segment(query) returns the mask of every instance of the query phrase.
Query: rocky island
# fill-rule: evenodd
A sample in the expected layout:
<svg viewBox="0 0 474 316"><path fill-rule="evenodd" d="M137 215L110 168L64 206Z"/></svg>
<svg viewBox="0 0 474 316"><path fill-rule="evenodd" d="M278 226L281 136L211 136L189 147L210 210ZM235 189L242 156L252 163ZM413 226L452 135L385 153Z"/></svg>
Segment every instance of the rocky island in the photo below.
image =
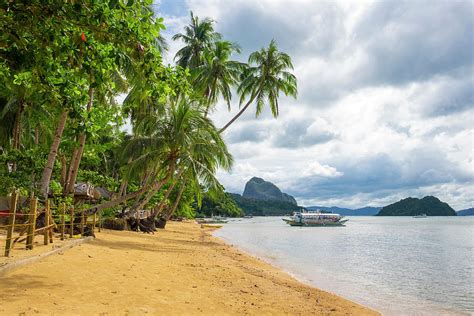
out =
<svg viewBox="0 0 474 316"><path fill-rule="evenodd" d="M384 207L380 211L376 216L414 216L422 214L426 214L428 216L456 216L455 210L450 207L447 203L441 201L437 198L433 196L427 196L421 199L415 198L410 197Z"/></svg>
<svg viewBox="0 0 474 316"><path fill-rule="evenodd" d="M286 215L292 213L299 208L295 199L295 198L288 194L284 193L274 184L261 178L253 177L246 183L244 191L242 195L233 193L232 197L240 208L248 215L249 214L260 216L265 216Z"/></svg>

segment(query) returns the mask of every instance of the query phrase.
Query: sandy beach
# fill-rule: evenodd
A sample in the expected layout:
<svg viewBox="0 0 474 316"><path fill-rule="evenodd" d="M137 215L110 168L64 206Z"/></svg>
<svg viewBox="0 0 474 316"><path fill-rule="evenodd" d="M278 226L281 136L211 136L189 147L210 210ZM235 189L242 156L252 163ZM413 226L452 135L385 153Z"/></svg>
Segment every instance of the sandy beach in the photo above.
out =
<svg viewBox="0 0 474 316"><path fill-rule="evenodd" d="M94 240L24 267L0 277L0 315L36 315L40 314L71 315L184 315L197 314L210 315L262 314L271 315L289 314L296 315L377 315L374 311L340 297L303 284L280 270L260 260L245 254L210 235L211 228L203 228L193 223L171 223L166 228L153 235L129 232L103 230Z"/></svg>

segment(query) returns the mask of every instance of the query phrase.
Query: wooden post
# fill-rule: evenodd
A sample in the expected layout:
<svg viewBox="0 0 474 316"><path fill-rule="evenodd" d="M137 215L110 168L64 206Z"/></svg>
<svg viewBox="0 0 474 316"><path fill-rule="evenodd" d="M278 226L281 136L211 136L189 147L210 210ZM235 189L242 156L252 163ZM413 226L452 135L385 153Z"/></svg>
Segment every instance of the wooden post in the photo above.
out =
<svg viewBox="0 0 474 316"><path fill-rule="evenodd" d="M30 202L30 206L29 219L30 224L28 227L27 237L26 244L26 249L28 249L32 250L33 248L34 237L36 228L36 221L37 205L38 201L36 197L32 197Z"/></svg>
<svg viewBox="0 0 474 316"><path fill-rule="evenodd" d="M5 256L8 257L10 256L10 252L12 244L12 238L13 234L16 215L17 203L18 199L18 195L17 191L13 191L12 193L10 206L9 221L8 219L7 234L5 248Z"/></svg>
<svg viewBox="0 0 474 316"><path fill-rule="evenodd" d="M92 232L95 232L95 228L97 220L97 213L94 213L93 222L92 228Z"/></svg>
<svg viewBox="0 0 474 316"><path fill-rule="evenodd" d="M70 213L70 238L73 238L74 232L74 206L71 206Z"/></svg>
<svg viewBox="0 0 474 316"><path fill-rule="evenodd" d="M49 199L46 199L45 203L45 207L44 211L45 215L44 219L45 227L43 231L44 239L44 245L48 245L49 239L49 227L48 229L49 223L49 214L48 209L49 211L49 203L50 203Z"/></svg>
<svg viewBox="0 0 474 316"><path fill-rule="evenodd" d="M99 215L99 227L98 232L101 232L102 224L102 213L100 210Z"/></svg>
<svg viewBox="0 0 474 316"><path fill-rule="evenodd" d="M62 203L61 206L61 227L60 229L61 235L60 239L63 240L64 240L65 230L65 219L66 207L65 203Z"/></svg>
<svg viewBox="0 0 474 316"><path fill-rule="evenodd" d="M49 225L52 227L48 228L49 243L53 243L53 232L55 225L56 227L55 223L54 219L53 219L51 207L48 207Z"/></svg>
<svg viewBox="0 0 474 316"><path fill-rule="evenodd" d="M81 236L85 235L84 234L85 217L84 212L83 211L81 215L81 224L80 228Z"/></svg>

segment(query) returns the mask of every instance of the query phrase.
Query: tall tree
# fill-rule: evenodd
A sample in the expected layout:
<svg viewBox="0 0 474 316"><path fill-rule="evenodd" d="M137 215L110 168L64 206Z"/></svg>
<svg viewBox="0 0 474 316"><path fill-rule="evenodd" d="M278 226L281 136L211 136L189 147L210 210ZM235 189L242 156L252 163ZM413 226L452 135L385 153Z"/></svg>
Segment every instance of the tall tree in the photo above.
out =
<svg viewBox="0 0 474 316"><path fill-rule="evenodd" d="M201 20L190 11L191 23L184 28L184 33L178 33L171 38L174 40L182 40L186 45L177 52L174 59L178 65L184 68L194 69L201 64L202 55L206 49L208 49L213 42L219 40L222 35L214 31L214 21L208 18Z"/></svg>
<svg viewBox="0 0 474 316"><path fill-rule="evenodd" d="M193 168L198 176L209 182L216 181L215 173L220 166L228 171L232 164L232 157L228 151L225 143L210 119L205 117L203 109L199 103L188 98L179 98L175 102L171 103L163 116L149 116L145 124L150 125L146 130L151 133L131 139L124 151L124 155L134 157L133 163L138 164L144 161L163 171L157 174L157 178L152 180L150 184L137 191L95 207L89 209L85 212L92 213L105 208L113 207L130 199L138 197L150 190L157 192L164 184L170 180L175 172L181 168Z"/></svg>
<svg viewBox="0 0 474 316"><path fill-rule="evenodd" d="M216 103L221 96L224 99L230 110L230 104L232 96L231 89L239 84L239 78L246 65L238 61L230 60L232 53L240 53L240 48L234 43L227 41L217 41L211 45L208 49L203 52L201 65L195 68L193 79L194 85L204 96L206 103L205 115L207 116L210 107Z"/></svg>
<svg viewBox="0 0 474 316"><path fill-rule="evenodd" d="M236 120L242 115L254 101L256 104L256 116L258 117L262 111L266 102L268 104L274 117L277 117L279 113L279 106L278 99L281 92L287 96L297 97L297 82L296 78L289 70L294 69L289 55L279 51L274 40L272 40L267 49L263 48L251 54L248 60L249 66L245 71L243 75L243 79L238 89L240 96L240 104L242 105L248 97L247 103L241 109L219 132L222 133Z"/></svg>

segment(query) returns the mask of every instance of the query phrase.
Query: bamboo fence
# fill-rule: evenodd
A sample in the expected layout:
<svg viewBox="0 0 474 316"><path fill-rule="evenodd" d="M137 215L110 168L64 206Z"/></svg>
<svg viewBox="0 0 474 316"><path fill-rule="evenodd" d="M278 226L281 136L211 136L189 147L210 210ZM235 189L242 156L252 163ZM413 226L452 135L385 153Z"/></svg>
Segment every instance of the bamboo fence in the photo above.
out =
<svg viewBox="0 0 474 316"><path fill-rule="evenodd" d="M2 241L4 244L4 256L9 257L14 248L15 244L25 242L25 249L32 250L35 245L35 237L38 235L43 235L43 245L54 243L54 239L64 240L83 236L85 231L85 227L89 226L94 234L97 225L100 233L102 219L100 215L95 214L88 217L84 215L84 212L79 212L80 215L76 214L73 206L68 208L63 202L54 209L49 198L41 208L36 197L31 197L28 209L22 209L18 202L20 199L19 193L15 191L11 193L10 204L10 209L7 214L7 220L6 225L0 225L0 230L6 230L6 238ZM45 217L43 223L38 220L39 216ZM80 217L80 222L74 221L76 215ZM80 232L75 236L75 230ZM42 224L42 226L37 228L38 224Z"/></svg>

